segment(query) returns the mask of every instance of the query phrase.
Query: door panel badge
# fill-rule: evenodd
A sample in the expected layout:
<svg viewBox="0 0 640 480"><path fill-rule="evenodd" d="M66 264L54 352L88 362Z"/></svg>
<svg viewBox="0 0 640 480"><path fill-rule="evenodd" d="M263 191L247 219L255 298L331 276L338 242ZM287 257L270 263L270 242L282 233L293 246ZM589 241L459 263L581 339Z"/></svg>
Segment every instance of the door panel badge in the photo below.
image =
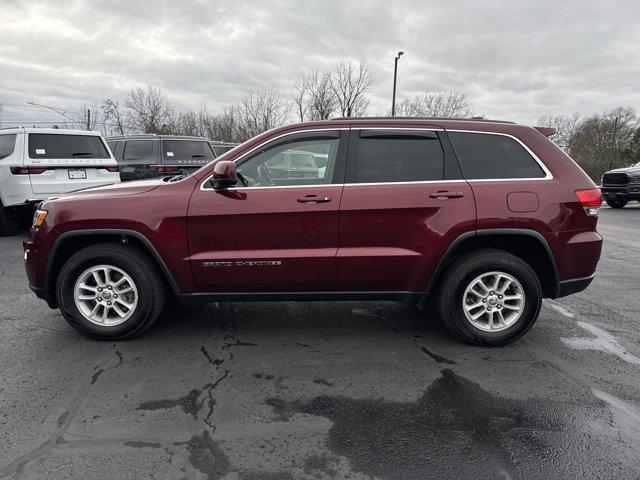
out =
<svg viewBox="0 0 640 480"><path fill-rule="evenodd" d="M266 266L264 267L278 266L282 265L282 260L237 260L235 261L203 261L202 264L203 267L243 267Z"/></svg>

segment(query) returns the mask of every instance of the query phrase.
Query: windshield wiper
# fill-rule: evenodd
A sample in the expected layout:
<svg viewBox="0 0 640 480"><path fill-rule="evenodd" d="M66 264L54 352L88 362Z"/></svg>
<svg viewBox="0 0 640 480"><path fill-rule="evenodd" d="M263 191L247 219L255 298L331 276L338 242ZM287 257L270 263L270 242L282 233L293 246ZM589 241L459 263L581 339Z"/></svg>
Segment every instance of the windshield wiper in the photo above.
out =
<svg viewBox="0 0 640 480"><path fill-rule="evenodd" d="M76 152L72 154L73 159L74 158L81 157L86 157L88 156L92 158L95 156L94 153L90 152Z"/></svg>

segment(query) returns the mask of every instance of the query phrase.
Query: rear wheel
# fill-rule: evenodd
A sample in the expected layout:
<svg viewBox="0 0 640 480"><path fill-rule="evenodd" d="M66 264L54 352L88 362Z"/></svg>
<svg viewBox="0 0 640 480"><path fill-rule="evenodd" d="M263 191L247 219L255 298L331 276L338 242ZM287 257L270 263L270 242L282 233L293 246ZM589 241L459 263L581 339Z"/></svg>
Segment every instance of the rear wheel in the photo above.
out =
<svg viewBox="0 0 640 480"><path fill-rule="evenodd" d="M88 247L73 255L64 265L58 277L57 286L57 297L61 312L70 325L80 333L91 338L102 340L127 339L140 335L150 327L162 311L165 298L164 287L161 276L156 266L145 253L133 247L110 243L105 243Z"/></svg>
<svg viewBox="0 0 640 480"><path fill-rule="evenodd" d="M18 220L17 216L11 214L0 204L0 236L12 236L17 234L18 230Z"/></svg>
<svg viewBox="0 0 640 480"><path fill-rule="evenodd" d="M615 198L606 199L606 203L612 208L617 208L615 209L623 208L627 205L628 201L627 199L619 197L615 197Z"/></svg>
<svg viewBox="0 0 640 480"><path fill-rule="evenodd" d="M504 251L487 249L463 255L450 266L441 284L438 299L440 312L446 325L457 336L469 344L495 346L508 344L523 335L536 321L541 307L542 293L540 282L535 273L528 264L519 258Z"/></svg>

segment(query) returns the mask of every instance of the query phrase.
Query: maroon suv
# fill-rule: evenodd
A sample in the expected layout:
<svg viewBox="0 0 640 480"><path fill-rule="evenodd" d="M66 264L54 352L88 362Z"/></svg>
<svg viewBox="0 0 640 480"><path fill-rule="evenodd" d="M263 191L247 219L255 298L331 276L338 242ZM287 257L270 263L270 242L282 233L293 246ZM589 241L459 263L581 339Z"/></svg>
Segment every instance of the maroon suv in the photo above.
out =
<svg viewBox="0 0 640 480"><path fill-rule="evenodd" d="M35 216L29 239L24 242L27 275L32 289L53 308L59 308L73 328L95 339L124 339L143 333L160 314L168 294L182 301L311 300L398 300L420 305L432 297L450 330L469 344L499 345L515 340L530 328L539 314L542 297L556 298L583 290L592 280L603 242L596 230L600 193L588 176L545 136L550 130L494 121L429 119L348 119L285 126L265 133L241 145L191 175L128 183L76 192L43 202ZM305 169L281 168L294 160Z"/></svg>

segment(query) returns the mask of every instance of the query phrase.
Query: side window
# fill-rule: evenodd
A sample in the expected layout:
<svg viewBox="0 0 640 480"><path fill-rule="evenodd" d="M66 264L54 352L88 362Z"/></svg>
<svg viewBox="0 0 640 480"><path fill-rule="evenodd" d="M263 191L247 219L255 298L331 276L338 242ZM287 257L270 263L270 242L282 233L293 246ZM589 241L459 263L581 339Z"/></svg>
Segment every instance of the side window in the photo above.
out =
<svg viewBox="0 0 640 480"><path fill-rule="evenodd" d="M148 158L152 155L153 144L153 140L128 140L125 145L123 160L136 160Z"/></svg>
<svg viewBox="0 0 640 480"><path fill-rule="evenodd" d="M16 134L8 134L4 135L0 135L0 159L7 157L13 153L15 145L16 138Z"/></svg>
<svg viewBox="0 0 640 480"><path fill-rule="evenodd" d="M462 168L465 178L469 180L476 179L501 179L524 178L545 178L545 173L535 159L525 150L521 144L509 137L502 135L478 133L456 132L447 132Z"/></svg>
<svg viewBox="0 0 640 480"><path fill-rule="evenodd" d="M237 170L246 180L249 186L286 186L324 184L331 184L335 167L339 142L338 133L334 138L317 138L299 139L269 147L255 155L240 165Z"/></svg>
<svg viewBox="0 0 640 480"><path fill-rule="evenodd" d="M444 154L438 137L435 132L421 131L407 131L361 130L358 137L356 152L350 152L347 164L346 183L382 183L443 180Z"/></svg>

